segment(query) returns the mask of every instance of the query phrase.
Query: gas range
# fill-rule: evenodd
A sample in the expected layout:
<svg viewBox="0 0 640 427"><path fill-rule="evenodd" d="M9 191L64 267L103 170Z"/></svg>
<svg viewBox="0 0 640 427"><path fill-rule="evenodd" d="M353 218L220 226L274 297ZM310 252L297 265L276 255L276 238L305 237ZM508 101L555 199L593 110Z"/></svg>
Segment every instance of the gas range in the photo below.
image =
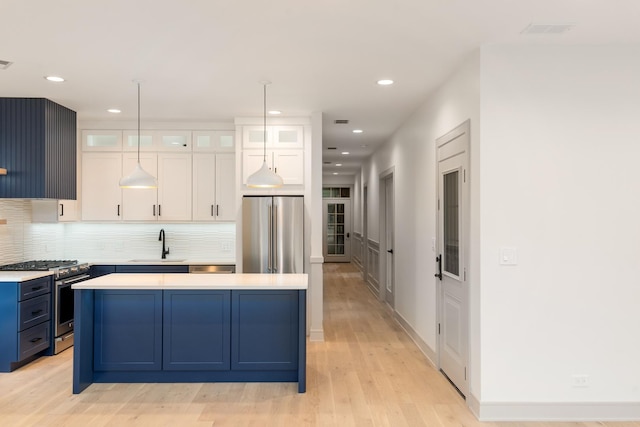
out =
<svg viewBox="0 0 640 427"><path fill-rule="evenodd" d="M76 260L34 260L0 266L0 271L53 271L55 279L60 279L74 276L86 273L89 269L89 265L86 263L80 263Z"/></svg>

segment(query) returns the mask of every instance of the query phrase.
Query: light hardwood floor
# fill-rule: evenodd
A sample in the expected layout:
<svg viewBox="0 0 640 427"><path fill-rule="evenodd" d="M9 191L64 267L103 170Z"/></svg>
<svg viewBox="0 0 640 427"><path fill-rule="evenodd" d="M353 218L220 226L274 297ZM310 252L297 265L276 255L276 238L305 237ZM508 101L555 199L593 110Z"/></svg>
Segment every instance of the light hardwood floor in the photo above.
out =
<svg viewBox="0 0 640 427"><path fill-rule="evenodd" d="M307 393L297 394L297 384L281 383L104 384L94 384L78 396L71 393L72 351L68 350L54 357L44 357L12 373L0 373L0 426L69 426L88 427L111 426L335 426L410 426L593 427L597 426L640 427L640 423L479 423L466 407L464 401L442 376L428 361L393 319L388 309L378 302L367 289L355 267L349 264L325 264L325 342L308 342Z"/></svg>

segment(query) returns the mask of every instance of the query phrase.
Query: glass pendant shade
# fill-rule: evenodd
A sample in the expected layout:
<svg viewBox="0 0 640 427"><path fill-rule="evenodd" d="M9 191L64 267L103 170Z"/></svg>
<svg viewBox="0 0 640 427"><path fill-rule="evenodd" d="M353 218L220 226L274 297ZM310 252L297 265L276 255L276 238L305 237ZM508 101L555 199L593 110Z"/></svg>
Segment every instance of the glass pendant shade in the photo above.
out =
<svg viewBox="0 0 640 427"><path fill-rule="evenodd" d="M247 186L253 188L276 188L282 186L283 182L282 178L271 170L269 168L266 162L267 161L263 161L261 168L247 178Z"/></svg>
<svg viewBox="0 0 640 427"><path fill-rule="evenodd" d="M263 153L263 163L259 170L248 177L246 183L247 187L254 188L275 188L283 186L283 181L281 177L271 170L269 168L266 162L266 144L267 138L266 117L267 113L266 106L266 86L271 82L262 82L263 86L264 100L264 130Z"/></svg>
<svg viewBox="0 0 640 427"><path fill-rule="evenodd" d="M137 123L138 130L137 147L137 163L132 173L120 179L119 184L120 188L141 189L157 188L158 184L156 178L150 174L144 171L140 163L140 81L134 81L137 85L138 100Z"/></svg>
<svg viewBox="0 0 640 427"><path fill-rule="evenodd" d="M119 184L120 188L133 188L137 189L152 188L157 188L158 184L156 178L142 169L141 165L138 161L132 173L120 179Z"/></svg>

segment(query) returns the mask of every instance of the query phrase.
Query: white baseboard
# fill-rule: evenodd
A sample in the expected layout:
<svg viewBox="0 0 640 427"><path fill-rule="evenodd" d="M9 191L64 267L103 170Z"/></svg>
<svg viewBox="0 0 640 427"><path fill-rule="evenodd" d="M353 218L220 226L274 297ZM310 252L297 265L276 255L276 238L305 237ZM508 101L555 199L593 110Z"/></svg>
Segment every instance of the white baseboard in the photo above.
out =
<svg viewBox="0 0 640 427"><path fill-rule="evenodd" d="M315 329L317 330L310 330L309 333L309 340L313 342L320 342L324 341L324 333L323 329L318 329L320 330Z"/></svg>
<svg viewBox="0 0 640 427"><path fill-rule="evenodd" d="M427 358L434 368L436 366L436 354L434 350L423 340L411 326L398 312L394 310L394 317L395 319L405 331L418 347L421 351Z"/></svg>
<svg viewBox="0 0 640 427"><path fill-rule="evenodd" d="M584 421L640 421L640 402L569 402L565 403L523 402L502 402L477 403L478 407L469 402L470 407L480 421L569 421L573 422Z"/></svg>

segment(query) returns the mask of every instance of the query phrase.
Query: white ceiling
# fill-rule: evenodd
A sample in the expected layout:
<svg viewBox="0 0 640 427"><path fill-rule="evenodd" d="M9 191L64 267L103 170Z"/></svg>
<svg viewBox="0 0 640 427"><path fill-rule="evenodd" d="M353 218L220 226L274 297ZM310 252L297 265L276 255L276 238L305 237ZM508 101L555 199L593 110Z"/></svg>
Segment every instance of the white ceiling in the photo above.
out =
<svg viewBox="0 0 640 427"><path fill-rule="evenodd" d="M262 116L262 80L269 80L268 109L280 109L287 116L308 115L313 112L323 112L323 159L331 162L342 161L341 173L354 174L361 160L381 145L451 72L484 43L532 44L536 43L591 44L640 43L640 2L633 0L323 0L275 0L271 1L223 0L1 0L0 5L0 59L14 63L0 73L0 97L46 97L76 111L80 120L116 119L106 108L121 108L116 120L133 120L136 116L136 89L132 79L142 80L142 120L232 122L236 116ZM522 35L522 30L530 24L572 24L574 29L561 35ZM60 75L68 81L54 85L42 78L47 75ZM375 84L379 78L392 78L396 83L385 88ZM350 119L349 125L334 125L336 119ZM338 169L333 164L324 166L326 174ZM350 131L356 127L365 131L357 136ZM342 150L351 151L349 156L339 155Z"/></svg>

